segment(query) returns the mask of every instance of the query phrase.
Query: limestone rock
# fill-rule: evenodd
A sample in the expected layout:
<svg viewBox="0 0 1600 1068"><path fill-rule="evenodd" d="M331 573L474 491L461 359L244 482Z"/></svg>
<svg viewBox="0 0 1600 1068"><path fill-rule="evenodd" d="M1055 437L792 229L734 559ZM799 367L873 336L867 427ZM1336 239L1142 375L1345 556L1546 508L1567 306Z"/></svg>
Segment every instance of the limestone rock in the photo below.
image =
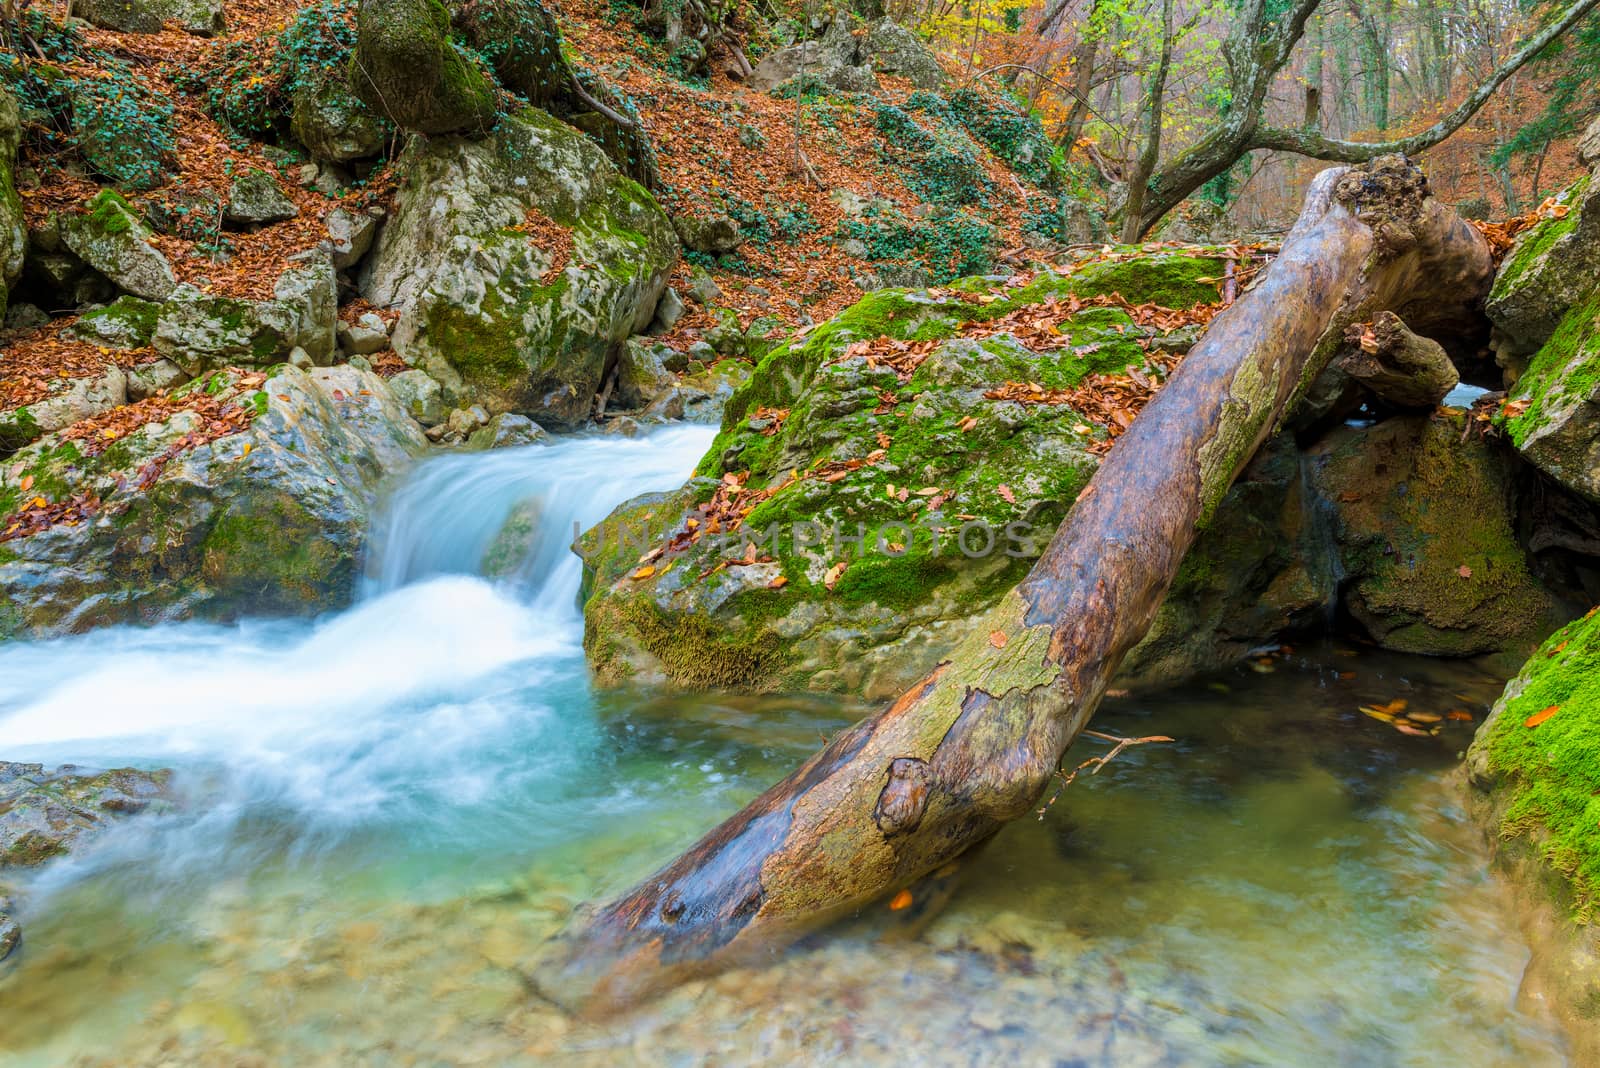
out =
<svg viewBox="0 0 1600 1068"><path fill-rule="evenodd" d="M917 34L888 18L882 18L873 23L861 41L860 53L876 72L904 77L919 89L931 90L941 88L947 83L948 79L932 51Z"/></svg>
<svg viewBox="0 0 1600 1068"><path fill-rule="evenodd" d="M170 772L146 772L128 768L94 773L68 765L48 772L43 765L0 762L0 868L35 867L67 853L111 820L171 804Z"/></svg>
<svg viewBox="0 0 1600 1068"><path fill-rule="evenodd" d="M341 271L347 270L359 263L372 247L378 228L378 220L368 212L353 212L339 206L329 213L326 222L330 242L332 247L334 269Z"/></svg>
<svg viewBox="0 0 1600 1068"><path fill-rule="evenodd" d="M917 89L931 90L943 87L948 80L932 51L915 33L888 18L877 19L863 34L855 34L847 18L836 18L820 38L773 52L755 66L748 84L759 91L792 90L802 73L808 82L847 92L875 92L879 87L874 72L908 78Z"/></svg>
<svg viewBox="0 0 1600 1068"><path fill-rule="evenodd" d="M127 377L123 369L109 365L102 375L57 380L53 383L51 396L10 411L0 412L0 445L14 448L126 403L127 399Z"/></svg>
<svg viewBox="0 0 1600 1068"><path fill-rule="evenodd" d="M221 33L225 27L223 0L77 0L73 13L94 25L120 32L143 33L159 33L167 19L173 20L186 32L199 36L211 37Z"/></svg>
<svg viewBox="0 0 1600 1068"><path fill-rule="evenodd" d="M614 407L628 409L645 407L677 384L677 378L663 366L662 359L663 351L670 353L663 345L640 338L632 338L624 345L619 359Z"/></svg>
<svg viewBox="0 0 1600 1068"><path fill-rule="evenodd" d="M339 347L349 355L369 355L389 348L389 330L383 319L374 313L363 313L355 324L340 322L337 332Z"/></svg>
<svg viewBox="0 0 1600 1068"><path fill-rule="evenodd" d="M66 248L121 289L136 296L157 301L165 300L178 286L170 261L150 243L154 235L123 198L111 190L104 190L86 205L86 211L61 217L58 224L59 235Z"/></svg>
<svg viewBox="0 0 1600 1068"><path fill-rule="evenodd" d="M670 332L681 319L686 310L682 299L674 288L669 285L663 293L657 305L656 313L649 327L649 334L660 334Z"/></svg>
<svg viewBox="0 0 1600 1068"><path fill-rule="evenodd" d="M472 432L467 441L468 449L481 450L550 443L550 436L539 425L526 417L513 413L502 413L491 418L485 426Z"/></svg>
<svg viewBox="0 0 1600 1068"><path fill-rule="evenodd" d="M252 416L247 430L186 449L181 443L202 424L190 409L133 431L94 456L55 433L19 451L0 470L0 513L14 511L24 478L62 500L84 493L102 501L95 515L75 526L63 523L8 541L0 570L0 636L47 636L118 623L145 623L189 617L223 620L249 615L311 615L347 605L356 593L373 503L382 480L406 467L426 447L420 428L399 407L382 378L349 367L319 368L308 374L285 366L261 385L247 386L222 371L204 378L204 393L217 403L231 403ZM154 483L137 489L138 473L150 459L171 452Z"/></svg>
<svg viewBox="0 0 1600 1068"><path fill-rule="evenodd" d="M443 389L439 382L426 372L414 369L400 373L389 380L389 385L398 404L409 416L424 426L430 427L443 423L449 411Z"/></svg>
<svg viewBox="0 0 1600 1068"><path fill-rule="evenodd" d="M304 349L315 364L326 364L336 347L337 307L337 281L330 261L315 260L284 272L275 285L273 300L257 301L205 294L189 286L180 287L162 308L152 340L153 347L193 376L209 369L231 365L266 366L282 361L296 346Z"/></svg>
<svg viewBox="0 0 1600 1068"><path fill-rule="evenodd" d="M163 305L131 296L122 296L109 305L84 313L69 328L69 335L111 348L124 349L142 348L150 344Z"/></svg>
<svg viewBox="0 0 1600 1068"><path fill-rule="evenodd" d="M143 363L127 371L127 393L129 402L136 402L182 385L189 380L189 376L176 364L169 360L162 358L147 363Z"/></svg>
<svg viewBox="0 0 1600 1068"><path fill-rule="evenodd" d="M591 141L543 112L530 109L505 118L490 139L437 138L414 142L398 164L404 177L399 207L363 264L362 292L373 305L403 309L392 340L400 357L438 378L447 389L494 412L513 411L569 426L587 419L611 348L649 326L679 248L669 221L646 191L619 173ZM559 272L550 249L514 230L535 209L572 232L573 253Z"/></svg>
<svg viewBox="0 0 1600 1068"><path fill-rule="evenodd" d="M231 184L224 212L225 220L241 225L264 224L288 220L300 214L298 206L286 196L277 179L264 170L255 168L235 178Z"/></svg>

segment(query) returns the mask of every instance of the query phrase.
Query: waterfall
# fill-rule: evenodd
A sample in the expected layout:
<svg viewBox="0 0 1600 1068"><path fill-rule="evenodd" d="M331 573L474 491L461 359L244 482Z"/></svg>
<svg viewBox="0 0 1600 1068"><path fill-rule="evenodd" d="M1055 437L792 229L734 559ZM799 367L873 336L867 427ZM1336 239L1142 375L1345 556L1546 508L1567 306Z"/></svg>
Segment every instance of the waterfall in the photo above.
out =
<svg viewBox="0 0 1600 1068"><path fill-rule="evenodd" d="M585 741L575 712L589 703L577 596L582 566L570 549L575 527L586 529L632 495L680 486L714 435L709 427L678 427L637 439L583 436L548 445L434 457L411 472L374 528L371 576L358 604L318 620L245 620L228 626L188 621L144 628L118 627L50 641L0 643L0 755L6 760L108 767L136 764L196 769L226 795L209 801L213 811L293 813L303 825L337 831L378 822L427 821L448 807L505 797L505 777L536 778L576 764ZM519 521L493 581L480 576L487 552Z"/></svg>
<svg viewBox="0 0 1600 1068"><path fill-rule="evenodd" d="M581 564L569 548L576 532L592 527L621 502L646 491L667 489L679 483L709 446L714 433L707 427L685 426L663 430L643 439L579 438L548 446L536 445L490 452L442 457L423 466L395 493L386 520L374 530L367 596L376 596L432 576L447 574L484 575L515 588L547 611L558 612L573 605L581 575Z"/></svg>

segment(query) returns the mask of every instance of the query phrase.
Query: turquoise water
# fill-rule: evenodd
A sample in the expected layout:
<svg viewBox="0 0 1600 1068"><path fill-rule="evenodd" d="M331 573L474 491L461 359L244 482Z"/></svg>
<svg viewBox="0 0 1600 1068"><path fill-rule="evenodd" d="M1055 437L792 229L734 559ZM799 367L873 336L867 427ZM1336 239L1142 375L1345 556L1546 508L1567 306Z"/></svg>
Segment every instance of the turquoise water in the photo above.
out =
<svg viewBox="0 0 1600 1068"><path fill-rule="evenodd" d="M1406 738L1356 710L1403 696L1414 710L1483 712L1500 682L1474 667L1323 647L1296 652L1161 697L1108 700L1097 728L1177 740L1130 751L1098 775L1080 777L1045 816L1009 827L974 866L950 908L913 937L878 910L761 968L690 984L618 1018L573 1021L539 999L527 974L576 906L627 888L862 712L835 699L592 694L583 665L571 534L634 493L676 485L707 444L709 432L686 428L636 442L605 438L429 462L398 491L379 539L370 590L353 610L320 622L167 627L0 648L0 757L17 760L176 767L189 802L179 814L129 825L24 887L25 951L0 971L0 1065L733 1064L759 1063L1544 1065L1565 1063L1559 1037L1516 999L1527 951L1446 778L1472 727L1453 723L1439 738ZM508 516L531 507L540 525L521 565L494 584L475 575Z"/></svg>

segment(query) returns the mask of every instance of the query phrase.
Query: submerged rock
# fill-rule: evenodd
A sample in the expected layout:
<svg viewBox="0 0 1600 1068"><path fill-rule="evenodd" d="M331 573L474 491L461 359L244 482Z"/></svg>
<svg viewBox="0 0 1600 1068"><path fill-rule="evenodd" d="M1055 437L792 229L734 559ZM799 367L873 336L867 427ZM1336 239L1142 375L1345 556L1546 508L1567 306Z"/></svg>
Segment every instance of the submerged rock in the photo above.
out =
<svg viewBox="0 0 1600 1068"><path fill-rule="evenodd" d="M881 290L815 330L772 351L727 403L722 432L685 488L625 504L577 545L587 567L586 648L603 682L663 680L690 687L839 690L875 697L894 693L926 672L1028 568L1099 463L1091 446L1108 435L1102 424L1066 403L1029 403L984 397L1015 382L1066 391L1095 373L1147 367L1139 330L1120 307L1053 308L1047 313L1062 334L1033 352L1027 310L1067 296L1216 293L1193 280L1218 274L1213 258L1157 256L1147 261L1099 264L1072 276L1045 274L1021 288L975 278L939 293ZM640 556L676 536L683 553L640 565ZM744 512L744 525L729 537L713 536L721 523ZM690 527L685 513L710 507L711 512ZM991 323L1015 312L1011 329Z"/></svg>
<svg viewBox="0 0 1600 1068"><path fill-rule="evenodd" d="M66 854L103 829L108 822L171 803L170 771L149 772L128 768L94 773L68 765L49 771L41 764L23 764L0 761L0 879L7 869L34 868ZM13 905L0 884L0 962L21 942L22 928L7 914Z"/></svg>
<svg viewBox="0 0 1600 1068"><path fill-rule="evenodd" d="M264 381L218 371L193 382L142 425L107 438L91 429L47 435L0 466L0 530L15 522L32 531L0 543L0 637L54 635L114 623L147 623L180 618L232 619L244 615L310 615L349 604L359 578L371 511L380 481L406 466L426 447L420 427L403 412L381 377L349 367L319 368L307 373L285 366ZM247 430L205 441L212 420L247 420ZM35 498L61 513L53 522L27 518Z"/></svg>
<svg viewBox="0 0 1600 1068"><path fill-rule="evenodd" d="M575 425L588 417L612 347L648 327L678 252L677 239L665 214L643 188L621 175L591 140L541 111L526 109L503 120L489 139L439 138L416 141L399 162L403 182L398 209L364 263L363 293L375 306L403 308L392 342L400 356L439 379L462 403L477 402L493 413L512 411L559 424ZM539 217L570 236L570 256L552 246L547 229L523 231L518 228Z"/></svg>

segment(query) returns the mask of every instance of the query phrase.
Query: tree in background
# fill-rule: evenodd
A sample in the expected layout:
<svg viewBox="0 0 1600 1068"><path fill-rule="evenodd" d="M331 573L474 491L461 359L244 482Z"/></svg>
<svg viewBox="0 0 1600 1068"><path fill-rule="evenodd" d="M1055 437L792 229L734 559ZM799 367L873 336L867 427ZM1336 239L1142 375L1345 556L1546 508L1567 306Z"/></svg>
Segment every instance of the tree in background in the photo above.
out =
<svg viewBox="0 0 1600 1068"><path fill-rule="evenodd" d="M1591 13L1599 0L1572 0L1533 7L1519 0L1172 0L1049 0L1013 33L998 24L1015 0L971 0L967 5L935 1L919 12L903 11L976 78L997 72L1037 109L1066 149L1083 153L1109 188L1109 205L1125 240L1137 240L1181 202L1197 193L1219 206L1276 176L1282 191L1298 187L1303 179L1292 157L1355 163L1392 152L1421 153L1473 123L1471 165L1489 177L1509 210L1520 206L1511 161L1519 159L1537 180L1550 146L1573 134L1583 118L1581 103L1600 55ZM1531 65L1540 79L1554 75L1554 88L1537 87L1518 75ZM1543 110L1531 124L1525 114L1534 106Z"/></svg>

